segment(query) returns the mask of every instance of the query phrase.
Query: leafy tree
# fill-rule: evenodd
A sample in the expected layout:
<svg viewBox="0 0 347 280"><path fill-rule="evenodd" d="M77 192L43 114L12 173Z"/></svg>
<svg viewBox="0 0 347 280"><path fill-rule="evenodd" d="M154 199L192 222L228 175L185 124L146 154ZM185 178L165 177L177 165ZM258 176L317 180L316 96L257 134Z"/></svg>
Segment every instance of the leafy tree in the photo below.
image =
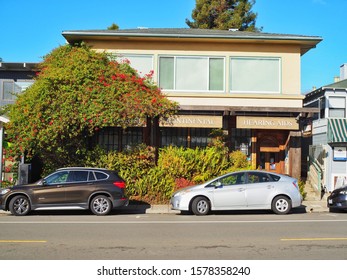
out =
<svg viewBox="0 0 347 280"><path fill-rule="evenodd" d="M119 26L117 24L113 23L111 23L113 24L106 29L111 30L119 30Z"/></svg>
<svg viewBox="0 0 347 280"><path fill-rule="evenodd" d="M16 155L27 153L27 156L39 155L44 161L45 165L50 165L50 169L60 166L82 164L88 153L88 141L95 132L104 127L116 126L125 128L142 124L146 118L165 117L171 116L176 111L176 104L165 98L158 87L153 84L150 74L141 78L128 63L118 63L107 54L93 51L85 45L79 46L66 45L57 48L47 55L39 66L40 70L33 85L18 97L14 105L10 107L9 114L10 121L6 126L8 137L13 144L12 153Z"/></svg>
<svg viewBox="0 0 347 280"><path fill-rule="evenodd" d="M252 12L251 10L256 0L196 0L196 6L192 13L192 19L195 21L186 20L187 25L191 28L210 29L221 29L219 30L237 29L241 31L253 31L257 32L262 30L255 27L257 14Z"/></svg>

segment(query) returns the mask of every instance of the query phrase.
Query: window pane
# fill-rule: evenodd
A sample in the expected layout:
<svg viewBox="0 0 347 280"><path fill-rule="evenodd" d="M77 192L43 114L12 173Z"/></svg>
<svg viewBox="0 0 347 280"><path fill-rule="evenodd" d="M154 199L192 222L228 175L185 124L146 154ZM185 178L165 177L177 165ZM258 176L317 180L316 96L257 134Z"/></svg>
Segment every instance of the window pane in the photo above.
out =
<svg viewBox="0 0 347 280"><path fill-rule="evenodd" d="M88 175L88 171L71 171L69 177L68 181L71 182L83 182L87 181Z"/></svg>
<svg viewBox="0 0 347 280"><path fill-rule="evenodd" d="M252 92L275 93L280 93L280 60L275 58L231 58L231 68L230 72L231 78L231 91L244 92Z"/></svg>
<svg viewBox="0 0 347 280"><path fill-rule="evenodd" d="M224 177L220 180L223 186L236 185L240 184L244 184L245 182L245 174L243 173L238 173L236 174L235 174Z"/></svg>
<svg viewBox="0 0 347 280"><path fill-rule="evenodd" d="M108 178L108 177L105 173L99 172L95 172L95 177L96 175L97 180L103 180Z"/></svg>
<svg viewBox="0 0 347 280"><path fill-rule="evenodd" d="M45 178L45 180L46 184L51 185L49 184L54 184L65 183L67 180L69 172L67 171L63 171L52 174L48 177Z"/></svg>
<svg viewBox="0 0 347 280"><path fill-rule="evenodd" d="M208 58L180 57L176 58L176 90L201 90L206 91L208 88L207 84L208 82Z"/></svg>
<svg viewBox="0 0 347 280"><path fill-rule="evenodd" d="M159 84L161 88L166 89L174 89L174 58L172 57L161 57L159 63Z"/></svg>
<svg viewBox="0 0 347 280"><path fill-rule="evenodd" d="M120 136L121 130L118 128L105 128L101 130L100 129L98 136L98 142L99 146L108 151L117 150L120 148Z"/></svg>
<svg viewBox="0 0 347 280"><path fill-rule="evenodd" d="M94 174L94 172L90 171L88 177L88 181L95 181L96 180Z"/></svg>
<svg viewBox="0 0 347 280"><path fill-rule="evenodd" d="M138 74L143 77L144 75L149 74L152 70L153 72L153 56L151 55L119 55L121 56L117 57L117 61L122 62L126 61L127 59L130 63L130 66L136 70L137 70Z"/></svg>
<svg viewBox="0 0 347 280"><path fill-rule="evenodd" d="M14 95L14 82L3 82L3 99L6 100L14 100L15 96Z"/></svg>
<svg viewBox="0 0 347 280"><path fill-rule="evenodd" d="M343 97L329 97L328 102L329 100L329 108L345 108L346 104L345 98Z"/></svg>
<svg viewBox="0 0 347 280"><path fill-rule="evenodd" d="M190 144L190 148L203 147L209 146L207 145L212 142L212 138L211 133L213 129L207 128L190 128L190 138L191 140Z"/></svg>
<svg viewBox="0 0 347 280"><path fill-rule="evenodd" d="M142 143L143 143L143 132L142 128L129 128L123 131L122 132L122 150L130 149L130 148L138 145Z"/></svg>
<svg viewBox="0 0 347 280"><path fill-rule="evenodd" d="M338 118L345 118L345 109L337 109L329 108L329 117Z"/></svg>
<svg viewBox="0 0 347 280"><path fill-rule="evenodd" d="M187 142L188 134L188 129L186 128L161 128L161 146L165 147L166 146L170 146L187 147L188 145L188 140Z"/></svg>
<svg viewBox="0 0 347 280"><path fill-rule="evenodd" d="M256 183L269 182L270 180L270 179L267 174L260 173L254 172L250 172L248 176L248 183Z"/></svg>
<svg viewBox="0 0 347 280"><path fill-rule="evenodd" d="M220 58L210 58L209 63L209 90L213 90L220 91L224 90L224 59Z"/></svg>
<svg viewBox="0 0 347 280"><path fill-rule="evenodd" d="M16 93L20 93L27 89L30 86L35 82L32 81L18 81L14 83L14 92Z"/></svg>

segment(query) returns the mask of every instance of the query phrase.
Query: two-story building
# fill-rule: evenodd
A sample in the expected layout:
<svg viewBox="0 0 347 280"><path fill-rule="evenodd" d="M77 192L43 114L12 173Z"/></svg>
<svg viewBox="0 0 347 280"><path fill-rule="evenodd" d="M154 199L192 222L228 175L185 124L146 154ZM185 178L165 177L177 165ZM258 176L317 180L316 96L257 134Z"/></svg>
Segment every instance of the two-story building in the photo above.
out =
<svg viewBox="0 0 347 280"><path fill-rule="evenodd" d="M340 68L340 77L333 83L314 90L305 96L304 103L304 107L315 107L319 108L319 113L315 113L309 126L308 132L312 138L312 142L309 148L309 170L308 178L313 186L319 191L324 191L329 192L343 185L347 184L347 114L346 110L347 106L347 64L343 64Z"/></svg>
<svg viewBox="0 0 347 280"><path fill-rule="evenodd" d="M97 51L105 51L117 55L117 60L127 60L142 75L154 71L153 79L168 98L179 103L180 109L174 121L170 123L160 121L157 128L150 131L154 134L155 144L160 146L173 145L188 147L206 146L211 140L211 133L216 129L222 130L227 138L227 144L231 150L242 150L250 159L253 167L291 175L298 178L301 176L301 131L298 120L307 113L317 112L316 108L303 108L303 97L300 92L300 83L301 56L313 48L321 41L321 37L219 30L181 29L152 29L142 28L126 30L98 30L64 31L62 34L71 45L83 41ZM103 129L99 135L99 143L109 149L121 149L130 144L143 142L146 135L146 128L134 127L124 131L120 128Z"/></svg>

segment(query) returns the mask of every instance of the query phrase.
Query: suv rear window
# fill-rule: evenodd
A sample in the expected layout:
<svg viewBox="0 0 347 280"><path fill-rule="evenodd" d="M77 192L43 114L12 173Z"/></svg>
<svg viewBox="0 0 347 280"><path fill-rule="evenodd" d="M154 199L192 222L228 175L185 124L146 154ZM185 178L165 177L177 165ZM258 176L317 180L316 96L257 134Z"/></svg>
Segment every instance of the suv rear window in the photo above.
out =
<svg viewBox="0 0 347 280"><path fill-rule="evenodd" d="M100 172L94 172L96 179L99 180L107 179L108 177L109 176L104 173Z"/></svg>

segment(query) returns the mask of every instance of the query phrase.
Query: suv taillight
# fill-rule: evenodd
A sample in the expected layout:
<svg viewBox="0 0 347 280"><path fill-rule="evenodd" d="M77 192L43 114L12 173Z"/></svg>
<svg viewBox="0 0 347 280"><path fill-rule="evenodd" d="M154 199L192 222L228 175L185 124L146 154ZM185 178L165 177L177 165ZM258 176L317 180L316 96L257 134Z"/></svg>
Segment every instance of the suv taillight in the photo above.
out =
<svg viewBox="0 0 347 280"><path fill-rule="evenodd" d="M299 189L297 182L293 182L294 187L298 189Z"/></svg>
<svg viewBox="0 0 347 280"><path fill-rule="evenodd" d="M126 187L126 183L121 181L117 181L113 183L116 187L123 189Z"/></svg>

